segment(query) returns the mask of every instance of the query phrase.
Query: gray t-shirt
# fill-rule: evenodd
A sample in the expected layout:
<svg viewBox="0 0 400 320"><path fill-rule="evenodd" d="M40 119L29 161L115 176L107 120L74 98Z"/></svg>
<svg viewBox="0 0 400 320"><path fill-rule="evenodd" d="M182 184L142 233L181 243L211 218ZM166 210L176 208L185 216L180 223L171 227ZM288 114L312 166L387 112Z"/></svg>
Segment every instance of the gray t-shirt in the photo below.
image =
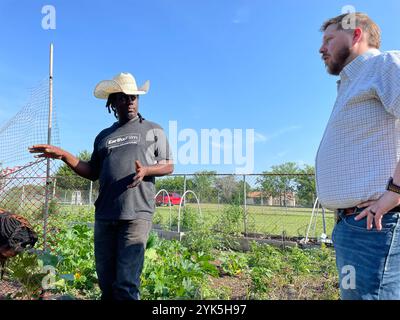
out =
<svg viewBox="0 0 400 320"><path fill-rule="evenodd" d="M142 219L151 220L155 207L155 177L145 177L137 187L128 189L127 186L132 183L136 172L135 161L139 160L143 166L153 165L158 161L172 159L168 141L162 127L152 122L144 120L140 122L138 117L121 126L117 121L110 127L101 131L95 140L93 153L89 162L95 174L95 180L99 179L100 184L99 195L95 203L95 218L107 220L123 220Z"/></svg>

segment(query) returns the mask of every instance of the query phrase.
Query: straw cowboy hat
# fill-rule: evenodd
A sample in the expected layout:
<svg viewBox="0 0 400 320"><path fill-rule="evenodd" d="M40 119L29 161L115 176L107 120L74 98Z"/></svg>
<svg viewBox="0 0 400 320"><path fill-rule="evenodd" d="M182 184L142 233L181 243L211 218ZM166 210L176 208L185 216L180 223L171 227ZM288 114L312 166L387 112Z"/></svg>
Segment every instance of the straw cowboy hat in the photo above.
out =
<svg viewBox="0 0 400 320"><path fill-rule="evenodd" d="M101 99L108 99L108 96L113 93L122 92L128 95L143 95L147 93L149 89L150 83L149 81L146 81L142 87L138 88L134 77L129 73L121 73L117 75L111 80L105 80L98 83L95 88L94 92L94 96Z"/></svg>

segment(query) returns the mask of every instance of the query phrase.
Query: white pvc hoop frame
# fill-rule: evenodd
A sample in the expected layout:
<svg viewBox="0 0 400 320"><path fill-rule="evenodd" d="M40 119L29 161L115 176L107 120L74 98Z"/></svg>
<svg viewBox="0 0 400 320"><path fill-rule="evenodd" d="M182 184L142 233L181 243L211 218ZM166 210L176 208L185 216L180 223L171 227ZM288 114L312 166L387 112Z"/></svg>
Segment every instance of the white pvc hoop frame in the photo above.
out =
<svg viewBox="0 0 400 320"><path fill-rule="evenodd" d="M317 218L319 211L320 206L321 208L322 214L324 213L323 211L324 209L319 202L319 201L318 197L317 197L314 204L310 220L307 230L306 236L305 239L305 243L308 243L311 229L313 223L314 221L313 232L315 236L316 230ZM325 216L323 216L323 219L325 219ZM326 232L326 230L323 231Z"/></svg>
<svg viewBox="0 0 400 320"><path fill-rule="evenodd" d="M156 193L158 194L156 194L154 199L156 199L158 195L162 192L166 193L167 197L168 197L169 213L169 226L171 231L172 229L172 212L171 201L170 196L167 190L163 189L160 190ZM178 228L179 230L179 227Z"/></svg>
<svg viewBox="0 0 400 320"><path fill-rule="evenodd" d="M204 218L201 209L198 197L197 196L192 190L187 190L183 195L180 202L178 214L178 230L179 238L181 241L180 223L180 215L182 204L185 199L187 193L190 193L194 195L196 199L198 207L198 209L200 213L202 219L204 222Z"/></svg>

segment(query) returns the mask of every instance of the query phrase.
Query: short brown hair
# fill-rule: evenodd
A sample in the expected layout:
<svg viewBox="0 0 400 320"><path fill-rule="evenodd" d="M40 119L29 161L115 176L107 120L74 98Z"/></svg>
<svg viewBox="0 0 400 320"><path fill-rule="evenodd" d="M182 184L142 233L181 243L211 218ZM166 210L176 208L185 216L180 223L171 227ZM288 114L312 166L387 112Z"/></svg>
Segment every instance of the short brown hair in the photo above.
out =
<svg viewBox="0 0 400 320"><path fill-rule="evenodd" d="M337 30L346 30L343 28L342 21L347 18L349 14L355 14L355 26L361 28L368 36L368 46L379 49L381 44L381 32L379 27L367 14L356 12L358 13L346 13L330 19L324 22L320 30L322 33L331 25L337 25Z"/></svg>

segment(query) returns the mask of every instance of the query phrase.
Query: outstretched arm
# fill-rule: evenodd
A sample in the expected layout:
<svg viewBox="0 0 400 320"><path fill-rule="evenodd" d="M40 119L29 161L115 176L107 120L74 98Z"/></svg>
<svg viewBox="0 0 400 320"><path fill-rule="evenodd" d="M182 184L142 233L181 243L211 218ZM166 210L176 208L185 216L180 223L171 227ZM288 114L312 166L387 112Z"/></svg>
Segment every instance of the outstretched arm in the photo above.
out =
<svg viewBox="0 0 400 320"><path fill-rule="evenodd" d="M34 157L39 158L49 158L62 160L64 162L77 174L82 177L92 180L95 180L94 173L92 168L89 163L81 160L70 153L60 148L51 145L43 144L38 144L40 145L35 145L29 148L28 149L30 153L39 153Z"/></svg>

